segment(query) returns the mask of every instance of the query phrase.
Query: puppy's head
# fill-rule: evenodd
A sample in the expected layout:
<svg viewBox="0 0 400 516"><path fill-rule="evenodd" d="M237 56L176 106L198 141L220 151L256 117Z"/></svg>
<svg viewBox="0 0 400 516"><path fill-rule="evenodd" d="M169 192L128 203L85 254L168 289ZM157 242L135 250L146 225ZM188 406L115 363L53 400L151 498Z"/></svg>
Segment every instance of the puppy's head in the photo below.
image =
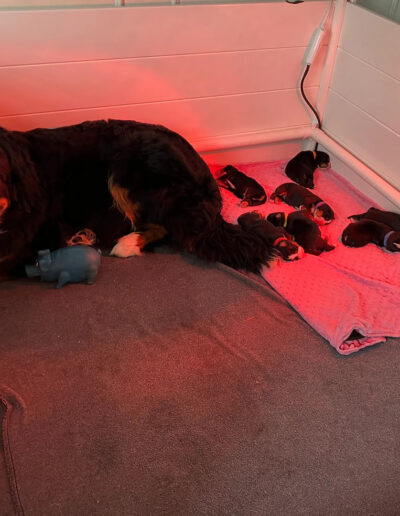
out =
<svg viewBox="0 0 400 516"><path fill-rule="evenodd" d="M300 259L304 256L304 249L300 245L293 241L289 239L283 238L279 238L274 244L274 246L279 252L285 261L292 261Z"/></svg>
<svg viewBox="0 0 400 516"><path fill-rule="evenodd" d="M285 216L284 212L276 212L269 214L267 217L267 221L271 222L273 225L279 227L284 225L285 220Z"/></svg>
<svg viewBox="0 0 400 516"><path fill-rule="evenodd" d="M351 247L362 247L366 245L371 242L371 235L367 232L363 230L363 226L359 224L355 223L350 223L344 230L341 238L344 245Z"/></svg>
<svg viewBox="0 0 400 516"><path fill-rule="evenodd" d="M387 234L389 235L384 239L386 240L386 244L385 246L388 251L393 252L400 252L400 232L398 231L394 231Z"/></svg>
<svg viewBox="0 0 400 516"><path fill-rule="evenodd" d="M237 221L240 226L241 226L245 229L255 225L256 224L261 222L265 219L264 218L262 214L256 211L251 211L253 212L248 212L243 214L238 217Z"/></svg>
<svg viewBox="0 0 400 516"><path fill-rule="evenodd" d="M323 225L331 223L334 219L334 213L331 207L325 203L323 202L319 202L321 203L317 203L312 214L312 215L314 219L319 225Z"/></svg>
<svg viewBox="0 0 400 516"><path fill-rule="evenodd" d="M323 169L329 168L331 167L330 158L328 154L322 151L316 151L315 154L315 161L318 168Z"/></svg>

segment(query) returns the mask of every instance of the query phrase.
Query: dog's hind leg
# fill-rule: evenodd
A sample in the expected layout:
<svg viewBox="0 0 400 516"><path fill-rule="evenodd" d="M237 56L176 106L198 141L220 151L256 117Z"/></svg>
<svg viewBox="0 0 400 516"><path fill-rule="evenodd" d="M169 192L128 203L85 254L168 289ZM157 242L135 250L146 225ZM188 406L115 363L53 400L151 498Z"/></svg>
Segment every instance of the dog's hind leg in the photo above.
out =
<svg viewBox="0 0 400 516"><path fill-rule="evenodd" d="M112 248L110 255L124 258L141 255L143 248L147 245L163 238L167 233L164 227L154 224L145 224L143 227L143 231L137 232L133 232L120 238L116 245Z"/></svg>

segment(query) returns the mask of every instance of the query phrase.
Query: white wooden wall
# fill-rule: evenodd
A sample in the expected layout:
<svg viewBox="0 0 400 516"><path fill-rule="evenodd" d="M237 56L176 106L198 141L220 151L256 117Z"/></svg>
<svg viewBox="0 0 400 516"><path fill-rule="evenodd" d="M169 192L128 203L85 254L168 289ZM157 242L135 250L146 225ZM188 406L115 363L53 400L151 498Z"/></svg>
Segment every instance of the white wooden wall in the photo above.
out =
<svg viewBox="0 0 400 516"><path fill-rule="evenodd" d="M0 18L0 125L10 129L24 130L40 126L51 127L102 118L123 118L163 124L181 133L194 144L205 139L223 139L228 144L244 134L256 135L282 129L308 127L311 119L298 98L297 85L302 68L302 59L313 31L323 17L328 1L292 5L285 3L271 3L109 8L2 12ZM326 46L326 41L307 80L306 90L311 100L315 100Z"/></svg>
<svg viewBox="0 0 400 516"><path fill-rule="evenodd" d="M377 15L353 4L347 4L346 12L334 72L329 92L324 121L324 130L333 138L395 187L400 190L400 25Z"/></svg>

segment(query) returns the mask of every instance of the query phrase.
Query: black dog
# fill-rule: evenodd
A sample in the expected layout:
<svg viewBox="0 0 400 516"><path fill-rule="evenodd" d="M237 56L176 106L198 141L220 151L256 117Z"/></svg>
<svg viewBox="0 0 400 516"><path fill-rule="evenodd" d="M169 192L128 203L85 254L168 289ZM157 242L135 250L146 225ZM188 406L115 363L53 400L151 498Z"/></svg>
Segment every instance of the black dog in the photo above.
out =
<svg viewBox="0 0 400 516"><path fill-rule="evenodd" d="M330 158L327 153L320 151L303 151L299 153L287 163L285 170L286 175L295 182L304 187L312 189L314 188L314 173L316 168L325 169L331 167Z"/></svg>
<svg viewBox="0 0 400 516"><path fill-rule="evenodd" d="M385 211L372 207L365 213L356 215L349 216L348 218L356 221L364 219L374 220L385 224L395 231L400 231L400 214L392 212Z"/></svg>
<svg viewBox="0 0 400 516"><path fill-rule="evenodd" d="M217 184L203 159L183 137L161 126L130 121L109 120L89 122L55 129L39 129L23 132L0 130L0 273L5 273L32 260L40 249L54 249L64 245L68 239L73 243L88 235L88 229L95 233L96 245L103 250L111 249L111 254L122 257L139 254L146 245L165 237L177 250L186 250L205 260L219 261L238 269L257 271L274 256L274 250L267 237L254 230L244 231L241 226L227 223L221 216L222 199Z"/></svg>
<svg viewBox="0 0 400 516"><path fill-rule="evenodd" d="M259 232L265 236L273 247L278 251L285 260L290 261L299 259L304 255L304 251L300 245L292 240L291 236L284 228L273 225L260 214L257 212L249 212L242 215L238 218L238 222L246 231L251 229Z"/></svg>
<svg viewBox="0 0 400 516"><path fill-rule="evenodd" d="M344 230L342 234L342 241L344 245L352 247L362 247L370 243L386 249L391 252L400 252L400 231L393 231L388 225L375 221L367 219L362 220L349 224Z"/></svg>
<svg viewBox="0 0 400 516"><path fill-rule="evenodd" d="M296 242L303 248L305 252L315 255L319 255L324 251L329 251L335 249L326 240L322 238L318 225L312 220L300 212L294 212L286 215L284 212L277 212L268 215L267 220L276 226L285 228L289 234L293 236Z"/></svg>
<svg viewBox="0 0 400 516"><path fill-rule="evenodd" d="M275 189L275 190L271 196L271 201L276 202L276 199L280 199L289 205L302 210L309 216L316 220L317 223L322 225L330 223L334 218L334 213L331 207L320 198L306 188L294 183L284 183Z"/></svg>
<svg viewBox="0 0 400 516"><path fill-rule="evenodd" d="M241 199L240 206L245 207L259 205L265 203L267 198L264 188L255 180L229 164L223 170L224 174L217 178L217 182L220 187L227 189L233 193L239 198Z"/></svg>

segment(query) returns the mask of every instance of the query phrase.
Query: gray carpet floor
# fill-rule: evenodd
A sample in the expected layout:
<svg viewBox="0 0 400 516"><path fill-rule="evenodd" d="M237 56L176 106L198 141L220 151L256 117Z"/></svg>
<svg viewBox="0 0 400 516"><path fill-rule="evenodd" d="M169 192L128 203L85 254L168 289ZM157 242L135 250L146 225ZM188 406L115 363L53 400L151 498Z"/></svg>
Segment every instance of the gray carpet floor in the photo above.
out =
<svg viewBox="0 0 400 516"><path fill-rule="evenodd" d="M7 430L22 511L27 515L392 515L400 514L400 340L392 339L348 357L340 356L263 282L218 265L210 265L166 251L126 260L104 258L94 285L70 285L55 291L54 285L28 280L0 283L0 383L4 397L15 407L8 415ZM0 456L0 516L13 514L2 449ZM5 405L0 403L4 442ZM10 389L19 396L11 400Z"/></svg>

